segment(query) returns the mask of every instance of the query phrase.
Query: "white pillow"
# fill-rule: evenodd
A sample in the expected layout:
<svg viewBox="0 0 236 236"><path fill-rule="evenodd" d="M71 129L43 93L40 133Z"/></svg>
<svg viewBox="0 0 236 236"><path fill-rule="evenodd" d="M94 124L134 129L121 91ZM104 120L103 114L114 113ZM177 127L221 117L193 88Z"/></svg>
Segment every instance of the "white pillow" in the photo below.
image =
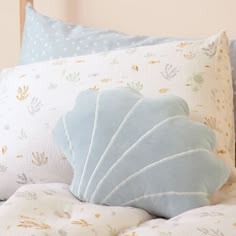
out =
<svg viewBox="0 0 236 236"><path fill-rule="evenodd" d="M173 42L160 45L149 46L80 57L64 59L8 69L1 73L0 94L0 102L1 106L0 115L0 146L1 150L0 165L0 199L6 199L20 186L29 183L61 182L70 183L73 174L72 170L65 157L55 146L52 136L52 131L57 121L62 114L72 109L75 100L79 92L88 88L98 89L121 86L129 86L138 90L145 96L157 96L162 93L171 93L183 97L189 104L192 118L206 124L215 130L217 137L217 147L216 151L232 170L232 177L234 173L234 127L233 104L233 94L230 63L228 53L228 41L224 32L204 40L192 42Z"/></svg>

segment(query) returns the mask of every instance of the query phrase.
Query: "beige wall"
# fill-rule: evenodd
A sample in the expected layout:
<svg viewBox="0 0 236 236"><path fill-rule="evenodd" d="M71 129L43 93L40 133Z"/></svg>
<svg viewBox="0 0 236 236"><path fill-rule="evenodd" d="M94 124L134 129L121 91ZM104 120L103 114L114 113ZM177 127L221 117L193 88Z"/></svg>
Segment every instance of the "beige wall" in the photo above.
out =
<svg viewBox="0 0 236 236"><path fill-rule="evenodd" d="M44 0L35 0L35 5L37 9L47 15L61 18L69 22L79 23L95 27L101 27L113 29L131 33L147 34L161 36L196 37L204 37L216 32L221 29L226 29L231 38L236 38L236 13L236 0L137 0ZM0 0L0 30L1 34L0 41L0 68L17 64L20 45L19 41L19 0Z"/></svg>

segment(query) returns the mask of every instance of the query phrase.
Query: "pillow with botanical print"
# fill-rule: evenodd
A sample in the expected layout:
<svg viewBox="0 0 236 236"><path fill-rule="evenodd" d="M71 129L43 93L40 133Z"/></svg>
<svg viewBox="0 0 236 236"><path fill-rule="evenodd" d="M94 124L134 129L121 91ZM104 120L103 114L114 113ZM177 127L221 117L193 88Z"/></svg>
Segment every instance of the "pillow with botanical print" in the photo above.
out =
<svg viewBox="0 0 236 236"><path fill-rule="evenodd" d="M194 120L204 123L213 129L216 135L216 147L215 151L219 158L225 161L232 171L230 176L234 177L234 131L233 94L227 35L223 32L204 40L196 41L183 41L135 48L45 62L6 69L0 73L0 102L1 106L0 115L0 148L1 152L0 159L0 199L5 200L19 187L25 184L32 183L60 182L71 183L73 171L65 156L56 146L53 140L53 129L58 119L72 108L79 93L87 89L98 90L102 88L110 88L119 86L128 86L140 92L143 96L154 97L164 93L174 94L183 98L188 103L190 110L190 117Z"/></svg>

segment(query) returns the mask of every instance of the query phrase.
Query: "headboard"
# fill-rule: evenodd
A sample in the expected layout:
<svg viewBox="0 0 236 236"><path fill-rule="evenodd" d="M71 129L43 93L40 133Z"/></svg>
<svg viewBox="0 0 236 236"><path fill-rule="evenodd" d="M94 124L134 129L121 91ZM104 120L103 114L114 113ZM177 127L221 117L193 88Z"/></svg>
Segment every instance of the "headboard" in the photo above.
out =
<svg viewBox="0 0 236 236"><path fill-rule="evenodd" d="M220 30L224 29L227 31L230 38L236 38L236 26L235 28L236 16L235 12L236 6L236 0L191 0L193 1L185 0L127 0L34 0L34 4L39 11L48 16L60 18L68 22L81 24L98 28L106 28L120 31L132 34L137 34L152 35L161 37L165 36L184 37L195 37L193 38L206 37ZM24 18L24 6L27 0L20 0L21 24L21 31L22 33ZM32 0L27 1L33 2Z"/></svg>

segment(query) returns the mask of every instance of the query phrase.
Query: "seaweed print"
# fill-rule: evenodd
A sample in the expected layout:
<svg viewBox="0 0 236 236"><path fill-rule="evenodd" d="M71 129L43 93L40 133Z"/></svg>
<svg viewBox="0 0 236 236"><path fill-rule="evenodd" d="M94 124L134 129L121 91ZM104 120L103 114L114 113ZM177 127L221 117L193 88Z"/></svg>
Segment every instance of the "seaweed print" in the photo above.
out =
<svg viewBox="0 0 236 236"><path fill-rule="evenodd" d="M47 164L48 160L48 158L45 154L43 151L43 153L33 152L32 154L33 158L32 156L32 162L34 165L41 166Z"/></svg>
<svg viewBox="0 0 236 236"><path fill-rule="evenodd" d="M28 111L31 115L35 115L39 110L40 112L40 110L42 106L42 104L38 98L34 97L33 97L29 106L28 107Z"/></svg>
<svg viewBox="0 0 236 236"><path fill-rule="evenodd" d="M20 101L23 101L24 100L29 96L28 92L29 88L28 86L24 86L22 87L18 87L17 93L19 94L15 97Z"/></svg>
<svg viewBox="0 0 236 236"><path fill-rule="evenodd" d="M218 230L220 229L211 229L201 228L196 229L202 233L202 235L207 236L224 236L224 234L220 231Z"/></svg>
<svg viewBox="0 0 236 236"><path fill-rule="evenodd" d="M169 64L166 64L165 69L162 73L161 71L161 75L164 79L169 80L170 80L176 76L178 72L177 67L176 69L173 65Z"/></svg>
<svg viewBox="0 0 236 236"><path fill-rule="evenodd" d="M2 153L3 155L6 154L7 150L7 146L5 144L2 148Z"/></svg>
<svg viewBox="0 0 236 236"><path fill-rule="evenodd" d="M76 82L80 81L80 73L79 72L75 72L73 73L68 73L65 77L65 78L67 81Z"/></svg>
<svg viewBox="0 0 236 236"><path fill-rule="evenodd" d="M23 130L25 129L21 129L20 133L21 134L17 137L21 140L27 139L27 135L25 131Z"/></svg>
<svg viewBox="0 0 236 236"><path fill-rule="evenodd" d="M204 122L204 124L211 128L212 129L220 131L219 130L217 126L217 123L216 118L211 116L212 117L205 117Z"/></svg>
<svg viewBox="0 0 236 236"><path fill-rule="evenodd" d="M216 54L216 46L214 42L211 43L206 46L208 47L202 48L202 49L205 55L211 58Z"/></svg>
<svg viewBox="0 0 236 236"><path fill-rule="evenodd" d="M65 211L64 212L54 211L54 216L55 214L58 218L62 218L69 219L71 218L71 214Z"/></svg>
<svg viewBox="0 0 236 236"><path fill-rule="evenodd" d="M117 233L116 229L109 225L106 226L109 228L109 232L111 236L114 235L118 234Z"/></svg>
<svg viewBox="0 0 236 236"><path fill-rule="evenodd" d="M23 173L17 175L18 180L16 182L19 184L24 184L22 185L29 184L34 184L34 181L30 178L29 178Z"/></svg>
<svg viewBox="0 0 236 236"><path fill-rule="evenodd" d="M92 225L90 224L86 221L87 220L81 219L79 220L70 222L72 223L70 224L80 225L82 227L88 227Z"/></svg>
<svg viewBox="0 0 236 236"><path fill-rule="evenodd" d="M196 55L196 54L192 52L189 52L184 54L184 58L189 60L193 59Z"/></svg>
<svg viewBox="0 0 236 236"><path fill-rule="evenodd" d="M136 91L140 92L143 88L143 84L139 81L135 82L134 81L132 82L127 84L128 87Z"/></svg>
<svg viewBox="0 0 236 236"><path fill-rule="evenodd" d="M132 67L132 71L133 70L137 72L139 71L139 67L137 65L133 65Z"/></svg>
<svg viewBox="0 0 236 236"><path fill-rule="evenodd" d="M19 198L23 198L27 200L37 200L37 194L34 192L24 191L26 192L16 192L15 196Z"/></svg>
<svg viewBox="0 0 236 236"><path fill-rule="evenodd" d="M26 228L33 228L41 230L51 229L52 228L48 225L43 223L38 223L34 221L28 220L24 220L26 221L22 221L16 226Z"/></svg>
<svg viewBox="0 0 236 236"><path fill-rule="evenodd" d="M198 216L203 217L215 217L224 216L224 214L220 212L203 212Z"/></svg>

